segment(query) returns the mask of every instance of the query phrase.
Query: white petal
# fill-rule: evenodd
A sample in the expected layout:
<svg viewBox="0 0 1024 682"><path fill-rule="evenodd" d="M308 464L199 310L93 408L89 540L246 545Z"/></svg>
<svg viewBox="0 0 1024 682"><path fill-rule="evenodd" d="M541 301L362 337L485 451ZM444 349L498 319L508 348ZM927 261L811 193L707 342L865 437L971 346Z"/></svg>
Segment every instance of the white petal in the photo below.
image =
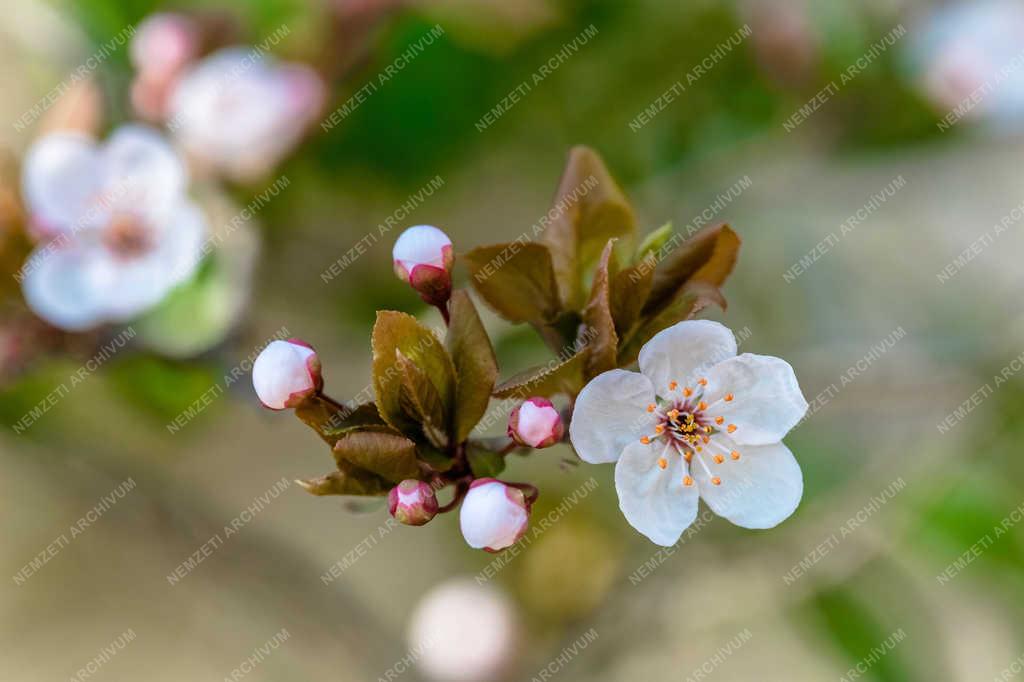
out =
<svg viewBox="0 0 1024 682"><path fill-rule="evenodd" d="M698 490L696 485L686 486L683 481L688 472L683 457L671 449L663 455L669 464L662 470L657 464L664 451L664 444L659 440L646 445L636 442L628 446L623 452L615 469L615 483L621 509L630 524L654 543L664 546L670 546L676 543L684 530L696 519L698 507Z"/></svg>
<svg viewBox="0 0 1024 682"><path fill-rule="evenodd" d="M740 453L740 460L734 460L727 455L722 464L716 464L706 451L698 454L705 466L695 461L691 466L691 474L697 479L701 497L715 513L742 527L754 529L764 529L774 527L790 516L798 506L803 492L802 472L790 450L782 443L758 446L736 446L726 438L717 436L712 439L729 452L736 448ZM704 466L721 479L721 485L712 485Z"/></svg>
<svg viewBox="0 0 1024 682"><path fill-rule="evenodd" d="M33 144L28 151L22 169L23 191L29 212L45 231L52 233L77 231L105 221L93 207L102 191L103 178L97 148L88 137L70 133L54 133L43 137Z"/></svg>
<svg viewBox="0 0 1024 682"><path fill-rule="evenodd" d="M521 537L528 524L529 513L521 502L523 496L499 481L488 481L472 486L462 503L460 514L460 529L468 545L476 549L500 550L512 545Z"/></svg>
<svg viewBox="0 0 1024 682"><path fill-rule="evenodd" d="M169 286L174 286L191 278L202 259L207 230L206 216L196 204L187 200L181 202L169 213L156 250Z"/></svg>
<svg viewBox="0 0 1024 682"><path fill-rule="evenodd" d="M187 183L187 175L182 161L167 141L155 129L135 124L129 124L119 127L108 141L102 151L107 180L107 191L113 198L116 205L139 211L152 218L162 218L164 213L175 205L185 191Z"/></svg>
<svg viewBox="0 0 1024 682"><path fill-rule="evenodd" d="M99 247L84 248L77 244L48 253L41 253L26 271L22 285L26 301L31 309L42 318L57 327L71 331L80 331L94 327L105 320L106 302L114 281L115 273Z"/></svg>
<svg viewBox="0 0 1024 682"><path fill-rule="evenodd" d="M442 231L435 227L427 225L418 225L406 229L395 242L393 249L393 260L401 262L409 272L417 265L429 265L440 268L446 268L446 247L450 251L452 243L449 237Z"/></svg>
<svg viewBox="0 0 1024 682"><path fill-rule="evenodd" d="M311 374L310 363L316 361L315 351L307 346L287 341L276 340L268 344L257 358L253 365L252 378L254 389L262 403L272 409L280 410L285 409L289 400L294 394L312 391L316 385L316 378Z"/></svg>
<svg viewBox="0 0 1024 682"><path fill-rule="evenodd" d="M614 369L601 374L586 385L577 397L570 426L570 439L577 453L583 460L594 464L615 462L627 445L638 442L643 435L652 435L655 417L647 412L647 406L655 402L655 393L650 381L642 374L619 369Z"/></svg>
<svg viewBox="0 0 1024 682"><path fill-rule="evenodd" d="M703 398L709 405L707 413L713 416L723 416L726 422L737 426L736 431L729 436L738 444L761 445L779 442L802 418L809 406L800 389L792 367L780 358L746 353L720 363L707 372L708 384ZM723 397L732 393L733 399L727 403Z"/></svg>
<svg viewBox="0 0 1024 682"><path fill-rule="evenodd" d="M675 381L682 385L690 385L708 371L712 366L736 355L737 343L731 331L720 323L708 320L691 320L678 323L660 332L644 345L639 354L639 368L653 383L658 395L667 395L669 383Z"/></svg>

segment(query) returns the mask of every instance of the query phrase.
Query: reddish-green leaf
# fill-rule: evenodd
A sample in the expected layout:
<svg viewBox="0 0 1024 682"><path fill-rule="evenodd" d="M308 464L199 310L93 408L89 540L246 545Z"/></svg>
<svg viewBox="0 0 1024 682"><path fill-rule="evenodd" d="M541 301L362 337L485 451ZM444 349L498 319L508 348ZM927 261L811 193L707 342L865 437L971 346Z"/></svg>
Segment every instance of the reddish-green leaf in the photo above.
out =
<svg viewBox="0 0 1024 682"><path fill-rule="evenodd" d="M490 339L466 290L455 290L450 301L450 322L446 339L446 344L455 367L456 377L456 393L452 429L456 444L464 441L486 411L494 385L498 376L498 367Z"/></svg>
<svg viewBox="0 0 1024 682"><path fill-rule="evenodd" d="M546 247L541 244L529 242L510 242L512 243L477 247L460 258L468 267L473 285L485 302L504 318L513 322L529 322L537 324L545 324L555 319L562 310L550 253Z"/></svg>

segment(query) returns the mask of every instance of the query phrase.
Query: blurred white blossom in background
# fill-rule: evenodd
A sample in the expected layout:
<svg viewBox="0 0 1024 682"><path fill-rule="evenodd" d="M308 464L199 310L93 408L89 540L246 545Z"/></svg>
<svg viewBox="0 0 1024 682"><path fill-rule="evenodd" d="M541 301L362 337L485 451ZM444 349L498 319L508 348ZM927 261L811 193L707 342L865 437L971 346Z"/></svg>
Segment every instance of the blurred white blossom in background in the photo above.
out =
<svg viewBox="0 0 1024 682"><path fill-rule="evenodd" d="M58 132L43 136L30 147L25 159L22 174L23 195L39 245L20 272L25 298L34 312L55 326L74 331L130 319L159 303L173 287L189 279L197 269L199 252L207 229L204 215L187 196L189 178L181 159L159 133L141 125L126 125L116 130L103 146L78 133Z"/></svg>

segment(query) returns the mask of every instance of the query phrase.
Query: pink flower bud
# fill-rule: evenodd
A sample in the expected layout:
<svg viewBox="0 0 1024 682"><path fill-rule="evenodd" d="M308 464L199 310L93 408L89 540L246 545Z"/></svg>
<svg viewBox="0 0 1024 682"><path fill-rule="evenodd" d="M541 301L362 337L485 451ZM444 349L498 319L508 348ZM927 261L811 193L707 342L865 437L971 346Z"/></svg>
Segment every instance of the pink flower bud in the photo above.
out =
<svg viewBox="0 0 1024 682"><path fill-rule="evenodd" d="M134 67L150 80L162 80L172 76L196 55L199 45L198 29L192 20L183 15L174 13L158 13L150 16L141 23L134 35L130 48L130 57Z"/></svg>
<svg viewBox="0 0 1024 682"><path fill-rule="evenodd" d="M452 242L442 230L428 225L418 225L406 229L397 239L393 248L393 262L395 271L399 278L409 283L420 295L423 300L433 305L442 305L448 300L451 290L451 281L450 272L453 262Z"/></svg>
<svg viewBox="0 0 1024 682"><path fill-rule="evenodd" d="M564 428L560 413L548 399L537 397L533 397L524 401L511 412L508 425L508 435L519 444L538 449L545 448L559 442L563 438Z"/></svg>
<svg viewBox="0 0 1024 682"><path fill-rule="evenodd" d="M406 479L393 488L388 494L389 512L395 519L404 524L415 526L423 525L430 521L438 512L438 504L433 490L430 485L425 482L412 479Z"/></svg>
<svg viewBox="0 0 1024 682"><path fill-rule="evenodd" d="M313 347L298 339L290 339L286 341L276 340L270 343L258 356L253 366L253 386L261 402L270 409L280 410L296 406L322 389L321 365Z"/></svg>
<svg viewBox="0 0 1024 682"><path fill-rule="evenodd" d="M510 546L520 539L527 529L530 509L530 504L521 490L492 478L482 478L474 481L462 503L460 515L460 525L464 538L471 547L495 552Z"/></svg>

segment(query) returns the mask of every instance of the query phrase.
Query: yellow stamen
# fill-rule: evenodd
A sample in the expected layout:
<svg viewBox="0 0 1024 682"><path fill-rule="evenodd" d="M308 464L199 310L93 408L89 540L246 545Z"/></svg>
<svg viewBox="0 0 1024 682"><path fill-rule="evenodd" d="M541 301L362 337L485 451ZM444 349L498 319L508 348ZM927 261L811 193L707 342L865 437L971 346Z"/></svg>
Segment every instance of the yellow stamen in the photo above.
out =
<svg viewBox="0 0 1024 682"><path fill-rule="evenodd" d="M680 414L678 410L674 409L671 409L667 414L670 419L676 419L679 415Z"/></svg>

